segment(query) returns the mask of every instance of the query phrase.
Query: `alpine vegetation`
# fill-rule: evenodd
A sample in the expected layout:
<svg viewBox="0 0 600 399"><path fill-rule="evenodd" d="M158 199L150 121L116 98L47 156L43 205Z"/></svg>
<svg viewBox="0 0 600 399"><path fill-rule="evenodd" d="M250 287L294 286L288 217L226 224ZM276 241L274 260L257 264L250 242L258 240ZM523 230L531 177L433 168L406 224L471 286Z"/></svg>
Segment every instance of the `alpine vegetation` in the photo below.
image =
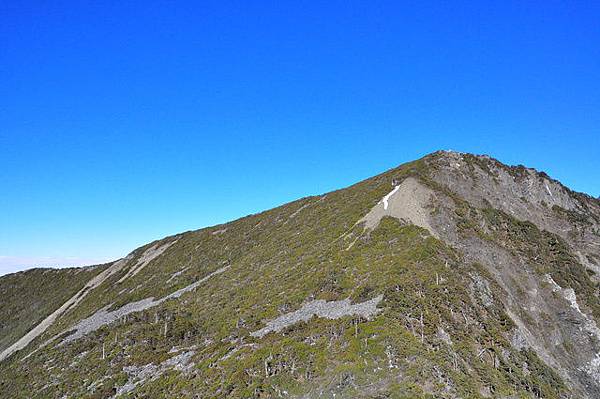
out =
<svg viewBox="0 0 600 399"><path fill-rule="evenodd" d="M221 225L164 238L137 249L120 261L91 267L56 270L37 269L0 277L0 398L568 398L600 398L600 200L571 190L544 173L522 166L507 166L487 156L440 151L345 188L318 196L308 197Z"/></svg>

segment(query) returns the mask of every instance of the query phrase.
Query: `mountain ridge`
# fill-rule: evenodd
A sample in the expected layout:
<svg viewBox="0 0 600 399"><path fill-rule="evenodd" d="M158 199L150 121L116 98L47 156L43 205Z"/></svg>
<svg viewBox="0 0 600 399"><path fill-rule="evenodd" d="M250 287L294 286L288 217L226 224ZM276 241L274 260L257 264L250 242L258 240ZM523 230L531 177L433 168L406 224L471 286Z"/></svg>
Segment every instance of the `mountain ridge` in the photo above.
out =
<svg viewBox="0 0 600 399"><path fill-rule="evenodd" d="M510 169L528 169L551 181L559 184L574 195L579 196L583 196L600 204L600 198L584 191L578 191L571 188L542 170L532 167L528 167L522 164L513 165L504 163L487 154L476 154L453 150L438 150L421 157L424 158L431 157L437 154L452 154L469 155L483 159L494 161ZM138 249L145 246L162 240L171 237L199 230L215 228L219 226L222 226L242 218L254 216L266 211L291 204L299 201L311 198L320 197L327 194L327 192L320 194L316 194L304 196L294 200L289 201L268 209L254 213L250 213L235 219L195 229L172 234L154 240L137 248ZM47 266L34 266L29 268L8 273L0 276L1 277L37 270L81 269L101 266L113 263L123 258L118 258L113 261L109 261L101 264L93 264L82 266L57 267ZM380 174L386 173L402 166L404 164L400 164L387 170L387 171ZM348 188L357 183L355 183L349 186L333 189L332 192Z"/></svg>
<svg viewBox="0 0 600 399"><path fill-rule="evenodd" d="M19 351L7 352L1 364L0 391L18 397L42 395L100 397L136 395L159 397L376 397L383 394L392 397L569 397L593 397L600 393L599 331L595 325L600 312L597 287L600 270L600 201L586 194L574 192L541 172L520 166L507 166L489 157L455 152L439 151L350 186L321 195L307 197L227 223L166 237L138 248L125 258L98 268L107 277L92 287ZM40 384L24 389L24 367L38 377ZM378 297L377 312L361 313L354 310ZM282 327L257 336L280 316ZM67 360L81 355L85 368ZM82 322L88 323L85 334L76 335ZM57 375L48 364L63 365ZM328 383L328 373L339 379Z"/></svg>

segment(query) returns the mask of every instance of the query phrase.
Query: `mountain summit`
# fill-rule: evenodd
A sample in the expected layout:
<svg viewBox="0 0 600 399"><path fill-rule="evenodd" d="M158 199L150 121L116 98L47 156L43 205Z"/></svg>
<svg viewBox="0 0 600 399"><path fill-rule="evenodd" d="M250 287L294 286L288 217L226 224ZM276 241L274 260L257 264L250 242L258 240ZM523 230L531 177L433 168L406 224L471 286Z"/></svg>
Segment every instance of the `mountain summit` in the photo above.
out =
<svg viewBox="0 0 600 399"><path fill-rule="evenodd" d="M0 277L0 397L11 398L526 398L600 398L600 200L570 190L547 175L522 166L507 166L487 156L440 151L338 191L303 199L228 223L168 237L137 249L114 263L75 269L37 269Z"/></svg>

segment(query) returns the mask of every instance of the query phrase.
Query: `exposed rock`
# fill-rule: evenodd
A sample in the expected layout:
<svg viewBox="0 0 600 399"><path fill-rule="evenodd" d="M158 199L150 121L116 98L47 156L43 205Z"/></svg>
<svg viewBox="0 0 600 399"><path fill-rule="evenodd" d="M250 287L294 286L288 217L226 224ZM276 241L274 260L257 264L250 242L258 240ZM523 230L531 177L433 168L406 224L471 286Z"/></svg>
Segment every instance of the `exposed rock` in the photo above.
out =
<svg viewBox="0 0 600 399"><path fill-rule="evenodd" d="M382 294L370 300L365 302L352 305L349 298L339 301L331 301L317 300L304 304L299 310L285 314L271 321L266 322L267 326L257 331L251 333L252 336L260 338L271 332L278 332L296 323L309 321L314 316L332 319L337 319L346 316L359 316L369 318L375 315L378 311L377 306L383 298Z"/></svg>
<svg viewBox="0 0 600 399"><path fill-rule="evenodd" d="M139 258L135 265L132 266L126 274L116 282L121 283L127 279L136 275L153 260L161 255L170 247L175 244L179 240L175 240L161 245L156 244L147 249Z"/></svg>
<svg viewBox="0 0 600 399"><path fill-rule="evenodd" d="M172 299L178 298L185 293L193 290L212 277L222 273L228 269L228 266L219 269L211 273L199 280L160 299L146 298L135 302L129 303L113 311L108 310L112 305L105 306L89 317L80 321L75 325L70 328L59 335L72 331L61 343L61 345L78 339L96 330L105 325L112 323L129 314L146 310L159 305L165 301ZM57 336L49 340L51 341L59 337Z"/></svg>
<svg viewBox="0 0 600 399"><path fill-rule="evenodd" d="M359 222L364 222L366 228L372 230L378 225L382 217L386 216L390 216L414 225L427 229L434 237L439 237L430 224L429 212L426 208L430 203L433 196L433 191L423 185L413 178L409 177L397 186L363 217Z"/></svg>
<svg viewBox="0 0 600 399"><path fill-rule="evenodd" d="M187 351L170 358L163 362L157 365L150 363L143 366L131 366L125 367L123 371L127 373L129 377L128 381L122 386L117 388L117 393L111 398L117 398L136 389L136 387L142 385L146 382L155 380L169 370L174 370L185 374L190 372L194 365L192 358L196 351Z"/></svg>
<svg viewBox="0 0 600 399"><path fill-rule="evenodd" d="M165 397L289 397L367 397L424 396L452 398L474 396L600 398L600 331L597 326L600 253L600 201L574 192L543 174L524 167L509 167L487 157L444 151L326 196L307 198L230 223L180 235L143 247L121 263L113 263L91 287L61 308L39 339L61 340L59 346L40 347L33 357L16 355L0 364L0 396L86 397L88 388L97 395L112 396L106 381L119 377L118 396L143 394L145 384L164 376ZM163 288L182 280L183 272L208 265L228 265L168 295ZM147 293L116 309L106 304L119 302L134 290ZM227 278L210 280L211 289L196 290L199 285L227 269ZM354 251L344 251L348 243L335 237L350 237L361 242ZM271 309L273 317L254 329L264 309ZM126 317L151 308L154 317ZM314 300L316 294L321 298L361 298L354 304L349 300ZM146 280L139 277L150 263L153 270ZM112 284L118 278L129 287L125 290ZM355 227L361 225L374 234L360 234ZM52 322L72 309L68 320ZM353 317L351 331L343 317ZM98 334L89 334L104 326L111 326ZM26 374L37 376L23 384ZM330 319L325 324L313 317ZM406 228L407 223L424 229Z"/></svg>

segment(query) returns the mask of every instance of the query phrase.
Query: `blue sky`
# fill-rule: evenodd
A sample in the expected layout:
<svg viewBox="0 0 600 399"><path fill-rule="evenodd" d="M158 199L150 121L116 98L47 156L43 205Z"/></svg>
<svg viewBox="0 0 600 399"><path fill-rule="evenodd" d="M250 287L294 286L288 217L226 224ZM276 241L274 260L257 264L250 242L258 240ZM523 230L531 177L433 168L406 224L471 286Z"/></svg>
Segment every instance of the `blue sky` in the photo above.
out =
<svg viewBox="0 0 600 399"><path fill-rule="evenodd" d="M600 196L600 2L416 2L415 6L396 2L231 2L227 1L177 2L28 2L6 1L0 7L0 274L37 265L84 264L121 257L137 246L164 236L223 222L305 196L343 187L441 148L486 154L512 164L522 163L545 171L574 189Z"/></svg>

